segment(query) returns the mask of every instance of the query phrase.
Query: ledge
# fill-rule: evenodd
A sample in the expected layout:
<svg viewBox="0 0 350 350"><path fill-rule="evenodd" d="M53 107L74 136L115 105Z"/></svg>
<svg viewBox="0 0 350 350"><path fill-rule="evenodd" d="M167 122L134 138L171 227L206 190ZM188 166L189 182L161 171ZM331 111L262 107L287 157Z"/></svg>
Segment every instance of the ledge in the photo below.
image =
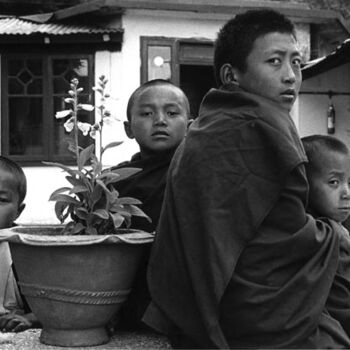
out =
<svg viewBox="0 0 350 350"><path fill-rule="evenodd" d="M20 333L0 333L0 346L1 350L44 350L49 349L53 350L64 349L72 349L76 350L83 349L109 350L143 349L171 349L170 343L168 341L165 337L155 333L139 332L119 332L112 336L111 340L109 343L102 345L90 347L74 347L74 348L50 346L41 344L39 340L41 329L31 329Z"/></svg>

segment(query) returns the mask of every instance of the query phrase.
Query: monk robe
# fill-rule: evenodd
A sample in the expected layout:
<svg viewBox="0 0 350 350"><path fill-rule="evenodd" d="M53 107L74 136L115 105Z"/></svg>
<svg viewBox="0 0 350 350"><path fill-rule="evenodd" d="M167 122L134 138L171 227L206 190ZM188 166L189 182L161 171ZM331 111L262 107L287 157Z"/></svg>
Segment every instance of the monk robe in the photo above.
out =
<svg viewBox="0 0 350 350"><path fill-rule="evenodd" d="M12 260L10 251L9 246L7 242L2 242L4 243L0 243L0 316L9 313L18 313L20 314L24 312L23 309L24 308L23 303L14 275L12 268Z"/></svg>
<svg viewBox="0 0 350 350"><path fill-rule="evenodd" d="M142 159L139 153L135 154L130 161L125 162L111 169L130 167L143 169L134 175L119 182L115 183L115 187L119 193L120 197L132 197L140 200L143 204L138 206L151 218L151 222L142 217L133 216L131 219L131 228L143 230L149 232L155 231L158 222L164 195L166 180L166 176L174 151L173 151ZM145 249L135 281L130 295L127 302L123 306L120 315L121 318L118 326L120 329L133 330L144 328L144 324L140 321L144 312L150 301L149 291L147 285L146 274L150 251L150 245Z"/></svg>
<svg viewBox="0 0 350 350"><path fill-rule="evenodd" d="M325 305L338 264L339 240L339 225L333 222L316 221L304 211L308 190L304 166L306 157L294 124L287 111L265 98L238 90L212 90L204 97L198 118L194 121L184 142L177 150L169 171L163 207L149 265L148 279L152 300L143 320L152 327L168 335L177 348L349 348L350 341L340 324L328 314Z"/></svg>
<svg viewBox="0 0 350 350"><path fill-rule="evenodd" d="M340 254L337 272L333 282L333 284L327 300L327 309L332 316L339 321L348 335L350 337L350 238L348 230L344 228L344 232L340 240Z"/></svg>

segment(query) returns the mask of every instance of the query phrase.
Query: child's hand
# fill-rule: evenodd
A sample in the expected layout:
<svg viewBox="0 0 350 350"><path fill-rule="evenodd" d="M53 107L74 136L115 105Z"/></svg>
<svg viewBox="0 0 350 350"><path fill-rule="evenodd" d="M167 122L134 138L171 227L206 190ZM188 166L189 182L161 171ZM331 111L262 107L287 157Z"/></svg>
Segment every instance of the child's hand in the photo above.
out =
<svg viewBox="0 0 350 350"><path fill-rule="evenodd" d="M33 327L33 320L31 320L31 317L27 317L26 315L21 315L13 313L9 313L11 314L7 314L0 317L0 330L3 332L20 332Z"/></svg>

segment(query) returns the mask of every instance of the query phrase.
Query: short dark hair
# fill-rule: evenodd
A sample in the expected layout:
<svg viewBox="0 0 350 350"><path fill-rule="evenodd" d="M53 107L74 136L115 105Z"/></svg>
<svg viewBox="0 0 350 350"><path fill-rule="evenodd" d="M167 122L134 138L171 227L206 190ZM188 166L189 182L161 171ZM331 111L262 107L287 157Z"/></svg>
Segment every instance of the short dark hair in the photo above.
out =
<svg viewBox="0 0 350 350"><path fill-rule="evenodd" d="M149 81L145 83L140 86L133 92L128 101L127 108L127 117L128 121L131 121L131 111L134 104L135 100L139 95L144 90L149 87L156 86L161 86L165 85L172 86L178 89L183 93L185 101L187 112L189 116L190 112L190 108L188 99L184 92L177 86L169 81L164 79L155 79Z"/></svg>
<svg viewBox="0 0 350 350"><path fill-rule="evenodd" d="M15 162L6 157L2 156L0 156L0 169L2 169L7 172L13 175L13 179L16 183L18 193L19 197L19 206L24 200L26 195L27 189L27 182L26 177L22 168Z"/></svg>
<svg viewBox="0 0 350 350"><path fill-rule="evenodd" d="M296 34L294 24L286 17L282 14L272 9L261 9L259 10L249 10L241 14L237 15L226 23L220 30L215 43L214 58L214 72L216 81L218 86L222 85L220 79L220 69L226 62L243 72L247 71L246 61L248 56L252 49L254 43L257 38L272 32L291 33L296 40Z"/></svg>
<svg viewBox="0 0 350 350"><path fill-rule="evenodd" d="M327 151L336 152L342 154L349 155L350 151L346 144L338 138L332 136L326 135L317 135L306 136L301 139L308 161L305 166L308 173L314 172L318 172L322 166L320 163L320 154Z"/></svg>

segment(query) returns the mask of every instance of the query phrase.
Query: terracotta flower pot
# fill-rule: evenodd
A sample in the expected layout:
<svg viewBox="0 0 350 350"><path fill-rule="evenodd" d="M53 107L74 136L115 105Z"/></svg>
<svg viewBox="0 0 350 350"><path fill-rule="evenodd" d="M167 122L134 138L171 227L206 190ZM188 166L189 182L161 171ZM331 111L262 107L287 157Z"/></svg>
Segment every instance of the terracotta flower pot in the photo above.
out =
<svg viewBox="0 0 350 350"><path fill-rule="evenodd" d="M91 236L66 236L58 235L62 227L56 226L21 226L5 230L0 230L0 241L8 241L10 245L12 256L18 275L20 288L32 310L43 326L40 341L44 344L69 347L98 345L110 341L105 326L113 315L121 306L128 296L145 244L152 243L153 235L145 232L133 230L121 235Z"/></svg>

